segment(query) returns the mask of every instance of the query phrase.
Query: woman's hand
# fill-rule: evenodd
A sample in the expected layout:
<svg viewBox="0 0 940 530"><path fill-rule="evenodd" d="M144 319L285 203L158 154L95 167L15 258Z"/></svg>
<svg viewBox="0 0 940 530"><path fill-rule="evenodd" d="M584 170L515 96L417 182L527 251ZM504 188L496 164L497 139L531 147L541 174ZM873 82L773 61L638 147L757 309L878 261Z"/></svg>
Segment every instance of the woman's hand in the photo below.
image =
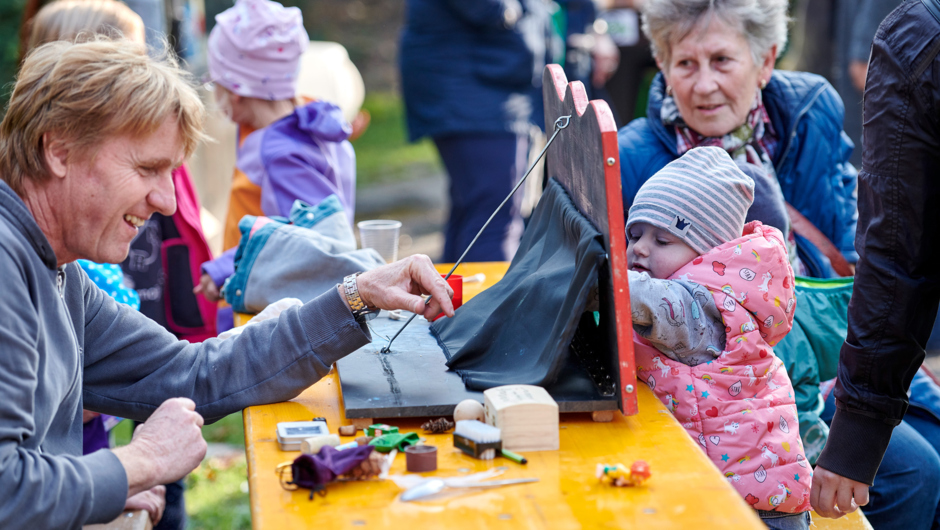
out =
<svg viewBox="0 0 940 530"><path fill-rule="evenodd" d="M357 282L360 297L367 306L390 310L402 309L422 314L430 321L442 311L451 318L454 314L452 302L453 291L435 268L429 258L424 255L414 255L358 275ZM431 295L431 302L425 306L425 301L420 295Z"/></svg>

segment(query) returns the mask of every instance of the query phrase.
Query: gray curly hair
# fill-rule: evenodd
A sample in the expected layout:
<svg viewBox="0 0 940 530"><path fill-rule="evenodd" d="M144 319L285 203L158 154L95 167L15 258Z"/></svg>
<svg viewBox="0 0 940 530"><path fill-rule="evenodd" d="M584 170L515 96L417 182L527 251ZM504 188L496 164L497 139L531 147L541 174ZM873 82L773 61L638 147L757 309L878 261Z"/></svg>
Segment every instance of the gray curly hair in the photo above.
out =
<svg viewBox="0 0 940 530"><path fill-rule="evenodd" d="M671 51L671 45L685 38L706 15L714 14L732 27L737 26L749 44L751 53L756 63L760 63L766 52L776 45L778 53L783 50L787 40L787 0L646 0L643 7L642 28L644 33L650 41L653 54L658 61L667 62Z"/></svg>

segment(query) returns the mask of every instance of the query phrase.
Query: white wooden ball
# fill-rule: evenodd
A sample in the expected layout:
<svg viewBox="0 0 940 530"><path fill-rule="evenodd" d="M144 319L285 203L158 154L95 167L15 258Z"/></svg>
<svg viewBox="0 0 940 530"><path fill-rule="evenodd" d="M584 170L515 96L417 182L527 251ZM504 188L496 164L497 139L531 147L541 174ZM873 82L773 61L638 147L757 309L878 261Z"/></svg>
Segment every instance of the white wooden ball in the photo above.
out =
<svg viewBox="0 0 940 530"><path fill-rule="evenodd" d="M466 399L457 404L454 413L454 421L471 420L475 419L485 423L485 413L483 405L478 401L471 399Z"/></svg>

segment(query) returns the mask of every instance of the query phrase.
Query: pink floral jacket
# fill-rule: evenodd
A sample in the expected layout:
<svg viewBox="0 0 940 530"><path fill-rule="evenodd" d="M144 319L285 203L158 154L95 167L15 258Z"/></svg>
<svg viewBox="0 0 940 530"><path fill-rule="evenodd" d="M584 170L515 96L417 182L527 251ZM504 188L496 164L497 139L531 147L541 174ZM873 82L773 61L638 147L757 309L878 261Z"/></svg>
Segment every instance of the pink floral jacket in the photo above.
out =
<svg viewBox="0 0 940 530"><path fill-rule="evenodd" d="M635 346L638 378L648 384L746 501L756 509L795 513L808 511L812 471L804 455L792 385L782 363L774 354L772 348L791 328L795 303L793 275L780 231L753 221L744 228L744 236L715 248L678 270L673 276L705 286L712 294L725 324L726 348L715 360L695 366L689 366L673 361L635 333ZM682 314L693 314L697 308L682 308Z"/></svg>

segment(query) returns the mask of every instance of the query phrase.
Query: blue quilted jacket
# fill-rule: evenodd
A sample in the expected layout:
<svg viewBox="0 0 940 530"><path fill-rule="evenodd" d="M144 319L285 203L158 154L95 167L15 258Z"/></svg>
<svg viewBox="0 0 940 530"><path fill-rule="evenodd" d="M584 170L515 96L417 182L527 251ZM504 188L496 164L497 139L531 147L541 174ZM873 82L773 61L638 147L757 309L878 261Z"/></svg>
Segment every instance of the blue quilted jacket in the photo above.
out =
<svg viewBox="0 0 940 530"><path fill-rule="evenodd" d="M851 264L859 259L854 246L857 219L856 196L857 171L848 161L854 146L842 130L844 106L837 93L824 78L810 73L775 71L762 96L780 143L773 161L785 200L798 210L832 241ZM666 127L659 118L665 87L661 72L655 78L650 91L646 118L638 118L621 129L618 134L625 215L641 185L656 172L678 157L674 127ZM828 260L808 241L798 237L800 256L812 275L826 277L832 275Z"/></svg>

